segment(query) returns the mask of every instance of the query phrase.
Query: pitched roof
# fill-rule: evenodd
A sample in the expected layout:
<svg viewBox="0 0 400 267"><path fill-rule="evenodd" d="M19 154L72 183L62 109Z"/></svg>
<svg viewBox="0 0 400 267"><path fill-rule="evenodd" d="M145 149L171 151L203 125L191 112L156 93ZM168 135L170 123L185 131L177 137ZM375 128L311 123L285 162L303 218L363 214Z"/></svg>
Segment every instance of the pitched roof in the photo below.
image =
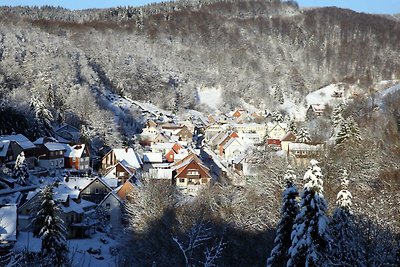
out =
<svg viewBox="0 0 400 267"><path fill-rule="evenodd" d="M8 135L0 136L0 141L7 140L15 142L23 149L29 149L36 148L36 146L27 138L23 135L21 134L17 134L15 135Z"/></svg>
<svg viewBox="0 0 400 267"><path fill-rule="evenodd" d="M67 144L65 144L64 147L66 150L64 154L65 157L76 158L81 158L83 153L85 149L85 144L79 144L71 146Z"/></svg>
<svg viewBox="0 0 400 267"><path fill-rule="evenodd" d="M163 161L162 157L162 153L150 152L146 152L144 153L143 154L143 162L148 163L162 163Z"/></svg>
<svg viewBox="0 0 400 267"><path fill-rule="evenodd" d="M237 142L239 145L243 146L243 144L236 138L232 138L222 147L225 149L230 146L233 142Z"/></svg>
<svg viewBox="0 0 400 267"><path fill-rule="evenodd" d="M79 191L81 192L83 191L88 187L94 182L97 180L102 183L105 187L111 191L112 190L108 184L101 178L99 177L97 177L94 179L88 184L83 188Z"/></svg>
<svg viewBox="0 0 400 267"><path fill-rule="evenodd" d="M49 143L45 143L44 146L50 151L57 151L64 150L62 151L66 150L66 149L63 144L59 143L51 142L47 142Z"/></svg>
<svg viewBox="0 0 400 267"><path fill-rule="evenodd" d="M281 141L294 141L296 140L296 136L291 132L288 132L285 136L281 138Z"/></svg>
<svg viewBox="0 0 400 267"><path fill-rule="evenodd" d="M114 191L110 191L103 199L98 205L98 206L102 205L103 202L110 197L113 197L119 201L117 202L123 203L123 201L117 194L118 190L112 190Z"/></svg>
<svg viewBox="0 0 400 267"><path fill-rule="evenodd" d="M0 157L5 157L7 153L10 143L10 141L8 140L1 140L0 143Z"/></svg>
<svg viewBox="0 0 400 267"><path fill-rule="evenodd" d="M127 166L132 167L137 169L141 168L142 163L143 165L142 161L135 151L131 148L126 148L128 149L115 149L111 150L113 151L117 161L125 161Z"/></svg>
<svg viewBox="0 0 400 267"><path fill-rule="evenodd" d="M200 168L200 172L201 171L209 178L211 178L211 176L207 167L203 165L201 161L200 162L198 161L193 157L187 163L183 165L179 168L177 173L175 177L179 177L184 171L184 170L188 168L188 167L192 162ZM202 178L204 178L203 176Z"/></svg>

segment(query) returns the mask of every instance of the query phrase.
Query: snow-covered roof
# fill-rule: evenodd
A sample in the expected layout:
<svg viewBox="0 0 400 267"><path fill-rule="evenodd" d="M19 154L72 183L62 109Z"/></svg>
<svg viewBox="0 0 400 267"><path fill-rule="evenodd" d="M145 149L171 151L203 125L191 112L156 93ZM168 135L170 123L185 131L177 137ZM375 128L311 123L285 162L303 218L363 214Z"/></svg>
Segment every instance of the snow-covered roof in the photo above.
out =
<svg viewBox="0 0 400 267"><path fill-rule="evenodd" d="M158 143L156 144L152 144L151 147L152 151L153 149L164 150L170 149L176 144L174 143Z"/></svg>
<svg viewBox="0 0 400 267"><path fill-rule="evenodd" d="M1 195L0 198L0 205L15 204L19 204L19 203L21 199L22 193L20 192L16 192L9 194L5 195Z"/></svg>
<svg viewBox="0 0 400 267"><path fill-rule="evenodd" d="M106 178L104 177L102 178L105 183L111 188L116 188L118 185L118 179L114 178Z"/></svg>
<svg viewBox="0 0 400 267"><path fill-rule="evenodd" d="M287 123L277 123L269 122L267 123L268 131L270 131L279 125L282 129L286 129L287 127Z"/></svg>
<svg viewBox="0 0 400 267"><path fill-rule="evenodd" d="M233 158L232 163L234 164L238 164L242 162L243 162L243 161L246 157L246 155L241 155L241 156Z"/></svg>
<svg viewBox="0 0 400 267"><path fill-rule="evenodd" d="M289 133L285 133L287 134L281 138L281 141L292 141L296 140L296 136L291 132L287 132Z"/></svg>
<svg viewBox="0 0 400 267"><path fill-rule="evenodd" d="M15 142L23 149L32 149L36 147L30 140L23 135L21 134L18 134L14 135L8 135L0 136L0 141L6 140Z"/></svg>
<svg viewBox="0 0 400 267"><path fill-rule="evenodd" d="M16 241L17 239L16 233L17 227L17 206L15 205L7 205L9 206L4 206L0 208L0 240L3 241Z"/></svg>
<svg viewBox="0 0 400 267"><path fill-rule="evenodd" d="M83 153L85 149L85 144L79 144L71 146L67 144L64 145L64 146L66 150L64 154L64 157L75 158L81 158Z"/></svg>
<svg viewBox="0 0 400 267"><path fill-rule="evenodd" d="M64 181L63 183L68 187L73 190L80 190L84 188L95 179L91 178L73 177L69 177L67 182Z"/></svg>
<svg viewBox="0 0 400 267"><path fill-rule="evenodd" d="M143 162L148 163L162 163L163 159L162 158L162 153L150 152L146 152L144 153L143 154Z"/></svg>
<svg viewBox="0 0 400 267"><path fill-rule="evenodd" d="M241 142L238 140L236 139L238 138L231 138L224 146L223 148L225 149L229 147L231 144L235 142L241 146L243 146Z"/></svg>
<svg viewBox="0 0 400 267"><path fill-rule="evenodd" d="M78 203L71 199L69 199L69 201L68 206L61 205L61 210L65 213L74 212L80 214L84 213L86 208L95 207L96 205L95 203L82 199L81 199L79 203Z"/></svg>
<svg viewBox="0 0 400 267"><path fill-rule="evenodd" d="M55 151L66 150L63 144L52 142L47 142L49 143L45 143L44 146L50 151Z"/></svg>
<svg viewBox="0 0 400 267"><path fill-rule="evenodd" d="M7 153L9 147L10 141L8 140L1 140L0 143L0 157L5 157Z"/></svg>
<svg viewBox="0 0 400 267"><path fill-rule="evenodd" d="M136 152L131 148L126 148L128 149L113 149L113 151L115 155L117 161L121 161L125 160L125 161L129 167L132 167L137 169L141 168L142 163L143 165L142 161Z"/></svg>

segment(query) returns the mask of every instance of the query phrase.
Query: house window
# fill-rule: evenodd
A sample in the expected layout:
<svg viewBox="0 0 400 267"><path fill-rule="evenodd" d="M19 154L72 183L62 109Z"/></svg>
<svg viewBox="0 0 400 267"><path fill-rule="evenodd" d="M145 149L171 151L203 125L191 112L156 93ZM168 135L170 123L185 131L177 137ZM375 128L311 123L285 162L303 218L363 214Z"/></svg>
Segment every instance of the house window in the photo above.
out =
<svg viewBox="0 0 400 267"><path fill-rule="evenodd" d="M192 181L192 179L190 177L188 181L190 184Z"/></svg>
<svg viewBox="0 0 400 267"><path fill-rule="evenodd" d="M206 178L202 178L201 181L204 185L205 184L208 182L208 179Z"/></svg>
<svg viewBox="0 0 400 267"><path fill-rule="evenodd" d="M184 183L185 181L185 179L184 178L180 178L179 181L180 183Z"/></svg>
<svg viewBox="0 0 400 267"><path fill-rule="evenodd" d="M61 166L63 164L63 160L62 160L59 161Z"/></svg>
<svg viewBox="0 0 400 267"><path fill-rule="evenodd" d="M110 210L110 203L107 203L106 205L106 209L109 210Z"/></svg>
<svg viewBox="0 0 400 267"><path fill-rule="evenodd" d="M95 190L95 194L99 194L99 189L97 187Z"/></svg>
<svg viewBox="0 0 400 267"><path fill-rule="evenodd" d="M51 166L54 166L54 162L52 160L51 162Z"/></svg>

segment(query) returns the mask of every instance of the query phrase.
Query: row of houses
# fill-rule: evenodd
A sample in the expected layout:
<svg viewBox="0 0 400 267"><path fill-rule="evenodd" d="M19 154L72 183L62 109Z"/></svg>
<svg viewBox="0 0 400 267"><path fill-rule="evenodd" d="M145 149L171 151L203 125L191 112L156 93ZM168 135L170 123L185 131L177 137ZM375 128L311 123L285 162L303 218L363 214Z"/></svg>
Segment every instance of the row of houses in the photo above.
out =
<svg viewBox="0 0 400 267"><path fill-rule="evenodd" d="M67 143L60 143L55 138L49 137L42 137L32 142L28 138L21 134L17 134L11 135L0 136L0 164L4 164L12 168L18 156L23 152L25 156L27 165L31 169L37 166L50 170L67 168L84 172L88 172L91 168L90 163L90 155L89 150L85 144L79 144L71 145Z"/></svg>
<svg viewBox="0 0 400 267"><path fill-rule="evenodd" d="M58 204L59 208L58 216L63 220L67 233L67 238L83 238L90 237L103 222L106 222L108 230L111 234L117 234L122 228L123 202L136 190L138 190L136 185L130 181L126 181L123 185L115 188L110 187L109 184L100 177L87 178L77 177L70 177L57 183L53 189L54 195L53 200ZM40 188L25 192L23 188L19 192L15 192L8 194L0 194L0 200L2 203L0 206L0 226L3 230L0 234L0 255L5 253L11 249L17 240L17 235L19 231L35 231L35 225L30 224L40 205Z"/></svg>

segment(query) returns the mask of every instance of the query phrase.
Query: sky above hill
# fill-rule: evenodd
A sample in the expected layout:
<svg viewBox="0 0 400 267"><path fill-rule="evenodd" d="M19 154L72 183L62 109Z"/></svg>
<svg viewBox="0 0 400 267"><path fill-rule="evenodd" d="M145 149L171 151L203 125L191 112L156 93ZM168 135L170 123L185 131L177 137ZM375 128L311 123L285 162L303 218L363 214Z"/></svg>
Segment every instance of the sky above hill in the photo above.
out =
<svg viewBox="0 0 400 267"><path fill-rule="evenodd" d="M21 5L37 6L46 5L60 6L71 9L103 8L118 6L139 6L154 2L162 2L159 0L0 0L0 5L8 5L12 6ZM332 6L336 6L344 8L349 8L359 12L391 14L396 13L400 13L400 0L370 0L366 1L358 0L298 0L299 5L303 7Z"/></svg>

